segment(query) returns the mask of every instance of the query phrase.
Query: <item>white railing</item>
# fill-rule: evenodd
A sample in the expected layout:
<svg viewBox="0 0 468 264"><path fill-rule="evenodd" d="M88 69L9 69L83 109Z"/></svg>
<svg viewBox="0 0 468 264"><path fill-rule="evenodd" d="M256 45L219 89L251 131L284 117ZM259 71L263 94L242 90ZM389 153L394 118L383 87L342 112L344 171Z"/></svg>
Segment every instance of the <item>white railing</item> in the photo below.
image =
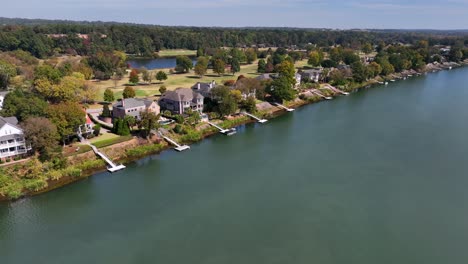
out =
<svg viewBox="0 0 468 264"><path fill-rule="evenodd" d="M8 157L22 154L26 154L28 152L25 148L24 150L18 150L6 152L0 152L0 157Z"/></svg>

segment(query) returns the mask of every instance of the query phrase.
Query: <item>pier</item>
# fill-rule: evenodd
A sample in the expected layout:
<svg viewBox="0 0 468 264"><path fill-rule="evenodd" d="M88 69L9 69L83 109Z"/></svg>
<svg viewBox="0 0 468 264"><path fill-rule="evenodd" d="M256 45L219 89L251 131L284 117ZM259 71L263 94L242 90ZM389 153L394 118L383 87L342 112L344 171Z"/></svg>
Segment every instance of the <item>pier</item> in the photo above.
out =
<svg viewBox="0 0 468 264"><path fill-rule="evenodd" d="M208 124L218 129L220 132L221 133L225 135L229 135L228 136L236 134L236 128L226 129L224 129L217 125L211 122L207 121Z"/></svg>
<svg viewBox="0 0 468 264"><path fill-rule="evenodd" d="M326 85L326 86L323 87L327 89L328 89L336 93L339 93L345 95L349 95L349 93L347 92L345 92L330 85Z"/></svg>
<svg viewBox="0 0 468 264"><path fill-rule="evenodd" d="M316 89L312 90L311 89L311 93L312 93L318 96L327 100L329 100L333 99L333 97L329 97L324 95L321 93Z"/></svg>
<svg viewBox="0 0 468 264"><path fill-rule="evenodd" d="M91 147L95 154L105 161L108 165L107 170L112 173L123 169L126 168L125 166L121 164L119 165L116 164L105 155L104 153L100 152L98 148L90 143L88 140L83 137L80 130L78 133L78 136L81 142Z"/></svg>
<svg viewBox="0 0 468 264"><path fill-rule="evenodd" d="M181 145L176 142L168 137L163 135L161 132L158 132L160 136L170 143L176 147L174 149L179 152L190 149L190 146L185 145Z"/></svg>
<svg viewBox="0 0 468 264"><path fill-rule="evenodd" d="M287 112L291 112L295 110L296 109L289 108L281 104L277 103L272 103L277 106L278 106L278 107L283 109L287 111Z"/></svg>
<svg viewBox="0 0 468 264"><path fill-rule="evenodd" d="M241 113L244 114L256 120L260 123L264 123L268 121L269 120L263 119L261 119L249 113L245 112Z"/></svg>

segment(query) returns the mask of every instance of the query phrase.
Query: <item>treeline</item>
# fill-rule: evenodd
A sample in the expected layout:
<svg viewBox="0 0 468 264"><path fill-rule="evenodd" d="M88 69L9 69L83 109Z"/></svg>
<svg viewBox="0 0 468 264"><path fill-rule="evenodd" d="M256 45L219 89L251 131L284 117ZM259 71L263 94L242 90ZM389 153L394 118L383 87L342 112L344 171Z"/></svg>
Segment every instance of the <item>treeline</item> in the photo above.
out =
<svg viewBox="0 0 468 264"><path fill-rule="evenodd" d="M36 23L26 23L14 24L15 20L6 20L0 28L0 51L10 51L20 49L27 51L40 58L62 53L85 55L94 54L99 51L111 51L118 50L130 54L149 56L162 49L191 49L227 47L241 47L261 44L267 47L287 47L296 46L300 48L306 47L309 43L322 47L337 45L354 49L358 49L365 43L370 43L376 45L381 42L414 44L421 40L427 40L430 46L437 45L454 45L457 41L468 45L468 36L465 32L446 34L442 31L438 33L408 32L389 32L340 30L279 28L212 28L190 27L173 27L109 23L94 23L59 21L36 21ZM48 37L49 34L66 34L66 37ZM87 34L88 38L80 38L76 34Z"/></svg>

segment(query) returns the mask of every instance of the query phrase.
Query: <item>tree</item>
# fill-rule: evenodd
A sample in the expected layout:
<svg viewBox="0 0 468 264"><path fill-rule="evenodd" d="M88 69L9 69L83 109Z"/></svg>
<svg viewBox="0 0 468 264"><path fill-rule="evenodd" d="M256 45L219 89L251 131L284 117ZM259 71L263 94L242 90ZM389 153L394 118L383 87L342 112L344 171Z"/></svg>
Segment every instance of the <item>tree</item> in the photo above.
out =
<svg viewBox="0 0 468 264"><path fill-rule="evenodd" d="M160 126L159 122L160 114L156 115L155 113L147 111L142 111L140 114L140 119L138 123L138 126L140 130L144 135L147 139L149 136L151 131L159 128Z"/></svg>
<svg viewBox="0 0 468 264"><path fill-rule="evenodd" d="M114 93L111 89L107 88L106 89L104 93L104 101L109 102L113 102L115 100Z"/></svg>
<svg viewBox="0 0 468 264"><path fill-rule="evenodd" d="M150 73L145 67L141 67L139 70L139 71L142 75L142 80L148 83L151 83L152 77L151 71Z"/></svg>
<svg viewBox="0 0 468 264"><path fill-rule="evenodd" d="M78 103L74 102L65 102L49 106L47 112L49 119L56 125L58 133L64 144L69 137L77 132L79 126L85 124L85 116L86 114L83 109Z"/></svg>
<svg viewBox="0 0 468 264"><path fill-rule="evenodd" d="M185 120L189 125L194 126L198 124L201 120L201 117L199 112L198 111L194 111L190 108L186 110L185 113L187 116L187 118Z"/></svg>
<svg viewBox="0 0 468 264"><path fill-rule="evenodd" d="M166 86L162 85L159 89L159 91L161 95L165 93L167 90Z"/></svg>
<svg viewBox="0 0 468 264"><path fill-rule="evenodd" d="M224 74L225 70L225 63L224 61L220 59L216 59L213 64L213 71L219 75L220 75Z"/></svg>
<svg viewBox="0 0 468 264"><path fill-rule="evenodd" d="M280 103L281 103L285 100L290 101L288 100L293 100L295 97L295 93L294 89L293 89L290 81L287 77L283 76L277 78L270 83L267 87L266 91L272 96L274 100Z"/></svg>
<svg viewBox="0 0 468 264"><path fill-rule="evenodd" d="M0 89L4 89L7 88L11 78L16 76L17 74L17 72L15 66L5 61L1 60L0 61Z"/></svg>
<svg viewBox="0 0 468 264"><path fill-rule="evenodd" d="M122 95L124 99L129 98L134 98L136 95L135 91L132 87L128 86L126 86L123 91L123 94Z"/></svg>
<svg viewBox="0 0 468 264"><path fill-rule="evenodd" d="M368 70L367 68L370 77L375 77L379 75L382 71L382 70L381 66L377 63L376 62L372 62L367 66Z"/></svg>
<svg viewBox="0 0 468 264"><path fill-rule="evenodd" d="M42 64L44 65L37 66L34 71L35 80L40 79L45 79L49 81L54 84L58 84L62 76L61 72L57 69L53 68L52 66L47 64Z"/></svg>
<svg viewBox="0 0 468 264"><path fill-rule="evenodd" d="M336 69L332 71L331 70L329 78L330 80L333 85L345 85L346 83L346 78L345 76L341 70L336 70Z"/></svg>
<svg viewBox="0 0 468 264"><path fill-rule="evenodd" d="M135 84L139 82L139 78L138 71L136 69L132 69L130 73L129 82Z"/></svg>
<svg viewBox="0 0 468 264"><path fill-rule="evenodd" d="M266 71L266 63L264 59L260 59L258 62L258 67L257 72L260 73L265 73Z"/></svg>
<svg viewBox="0 0 468 264"><path fill-rule="evenodd" d="M289 61L286 60L281 63L282 64L277 65L276 70L278 72L278 76L284 78L290 83L291 87L295 85L296 81L295 76L295 69L294 64Z"/></svg>
<svg viewBox="0 0 468 264"><path fill-rule="evenodd" d="M33 93L21 90L22 89L16 89L6 95L3 104L3 108L1 112L1 116L13 116L17 117L19 121L23 121L30 117L42 117L46 116L46 110L48 106L47 102Z"/></svg>
<svg viewBox="0 0 468 264"><path fill-rule="evenodd" d="M130 135L130 129L128 123L124 119L120 118L115 118L113 122L113 125L112 132L116 134L121 136L125 136Z"/></svg>
<svg viewBox="0 0 468 264"><path fill-rule="evenodd" d="M312 51L309 55L308 64L314 66L320 66L321 61L320 60L320 56L318 52L316 51Z"/></svg>
<svg viewBox="0 0 468 264"><path fill-rule="evenodd" d="M247 112L252 113L257 111L256 105L256 101L255 97L251 96L248 97L240 103L241 107L241 108L245 110Z"/></svg>
<svg viewBox="0 0 468 264"><path fill-rule="evenodd" d="M23 121L20 125L24 132L25 137L28 144L31 144L33 151L39 153L39 160L44 161L49 160L53 151L57 146L60 138L58 133L57 128L49 119L42 117L30 117Z"/></svg>
<svg viewBox="0 0 468 264"><path fill-rule="evenodd" d="M211 91L214 104L214 111L219 114L220 117L224 117L224 116L232 114L236 111L238 106L235 98L232 96L231 91L228 87L222 86L218 86L214 88Z"/></svg>
<svg viewBox="0 0 468 264"><path fill-rule="evenodd" d="M193 67L193 63L191 59L189 57L185 56L177 56L176 59L176 71L179 72L189 72Z"/></svg>
<svg viewBox="0 0 468 264"><path fill-rule="evenodd" d="M367 42L367 43L364 44L361 49L363 53L364 52L366 54L370 54L373 50L373 48L371 44Z"/></svg>
<svg viewBox="0 0 468 264"><path fill-rule="evenodd" d="M198 57L196 65L194 69L194 70L197 75L201 77L205 75L207 71L208 65L208 59L205 57Z"/></svg>
<svg viewBox="0 0 468 264"><path fill-rule="evenodd" d="M104 104L103 106L103 110L101 116L101 117L105 117L106 118L111 117L111 113L109 107L109 105L108 104Z"/></svg>
<svg viewBox="0 0 468 264"><path fill-rule="evenodd" d="M248 65L249 64L250 64L254 62L256 59L257 61L257 53L254 48L250 48L246 50L245 53Z"/></svg>
<svg viewBox="0 0 468 264"><path fill-rule="evenodd" d="M356 82L361 83L367 80L367 74L366 67L359 61L352 63L351 67L353 74L353 78Z"/></svg>
<svg viewBox="0 0 468 264"><path fill-rule="evenodd" d="M156 79L160 82L161 82L167 79L168 78L166 73L163 71L158 71L156 75Z"/></svg>
<svg viewBox="0 0 468 264"><path fill-rule="evenodd" d="M240 71L240 65L239 61L235 58L233 58L231 62L231 72L234 76L235 73Z"/></svg>

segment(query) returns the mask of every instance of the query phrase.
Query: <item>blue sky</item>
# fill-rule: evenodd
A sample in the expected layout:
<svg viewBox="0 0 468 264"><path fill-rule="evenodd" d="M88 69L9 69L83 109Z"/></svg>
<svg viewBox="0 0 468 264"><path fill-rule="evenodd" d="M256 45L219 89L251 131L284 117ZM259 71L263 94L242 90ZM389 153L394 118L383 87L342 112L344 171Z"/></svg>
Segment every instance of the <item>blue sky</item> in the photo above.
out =
<svg viewBox="0 0 468 264"><path fill-rule="evenodd" d="M55 0L22 0L20 1L7 1L1 4L0 16L8 17L111 21L167 25L208 26L267 26L345 28L420 28L443 29L468 29L468 0L405 0L386 1L352 0L347 1L327 0L204 0Z"/></svg>

